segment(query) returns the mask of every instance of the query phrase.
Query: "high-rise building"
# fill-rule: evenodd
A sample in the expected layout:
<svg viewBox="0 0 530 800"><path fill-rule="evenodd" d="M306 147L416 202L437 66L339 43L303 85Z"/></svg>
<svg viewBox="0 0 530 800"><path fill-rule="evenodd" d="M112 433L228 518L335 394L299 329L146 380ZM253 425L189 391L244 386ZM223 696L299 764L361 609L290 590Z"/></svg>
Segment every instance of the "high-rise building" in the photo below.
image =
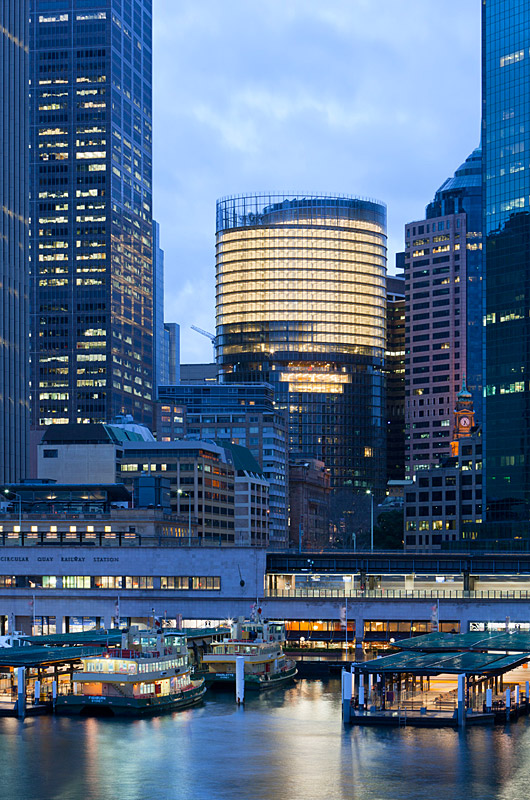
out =
<svg viewBox="0 0 530 800"><path fill-rule="evenodd" d="M274 400L273 386L265 384L213 384L204 382L159 387L159 401L156 405L156 428L158 441L170 441L183 438L226 442L248 448L260 466L269 485L270 516L268 530L271 544L286 547L288 540L288 455L286 413L278 410Z"/></svg>
<svg viewBox="0 0 530 800"><path fill-rule="evenodd" d="M330 471L332 488L358 492L369 488L382 495L386 479L385 384L384 368L386 312L386 208L379 203L347 197L277 195L240 196L223 199L217 203L217 356L222 382L267 382L273 385L279 407L289 412L289 450L322 460Z"/></svg>
<svg viewBox="0 0 530 800"><path fill-rule="evenodd" d="M467 540L464 546L469 547L482 527L483 515L483 487L482 482L483 460L483 443L481 426L475 424L475 414L472 394L464 383L456 397L450 445L450 454L440 458L439 463L418 473L416 480L405 487L405 523L404 544L405 550L427 551L438 550L443 547L458 549Z"/></svg>
<svg viewBox="0 0 530 800"><path fill-rule="evenodd" d="M166 323L164 325L164 365L161 377L162 379L160 385L173 385L180 382L180 326L176 323Z"/></svg>
<svg viewBox="0 0 530 800"><path fill-rule="evenodd" d="M387 480L403 480L405 472L405 283L403 275L387 276L387 324L386 369L387 378L386 397L387 411L386 415L387 447ZM404 255L398 254L399 258Z"/></svg>
<svg viewBox="0 0 530 800"><path fill-rule="evenodd" d="M408 478L416 472L436 465L441 456L450 454L451 420L457 393L465 375L478 415L482 419L482 337L483 327L482 282L481 151L477 148L436 193L433 202L426 207L426 219L406 224L405 279L406 314L405 323L405 373L406 469Z"/></svg>
<svg viewBox="0 0 530 800"><path fill-rule="evenodd" d="M483 171L484 193L486 362L485 379L486 431L486 479L489 520L493 509L496 517L506 521L529 518L530 512L530 172L528 159L530 148L530 14L527 0L483 0L483 49Z"/></svg>
<svg viewBox="0 0 530 800"><path fill-rule="evenodd" d="M27 0L3 0L0 4L0 43L2 68L0 82L2 112L0 116L1 188L2 221L0 259L0 277L2 293L2 311L0 318L1 352L0 365L0 483L15 482L26 477L28 454L29 351L28 346L28 219L29 215L28 200L29 192L28 171L29 161L28 138L29 127L28 106L28 29L29 7Z"/></svg>
<svg viewBox="0 0 530 800"><path fill-rule="evenodd" d="M32 421L36 427L61 422L84 423L112 419L117 413L131 413L136 420L151 423L153 392L153 247L152 198L152 0L30 0L31 153L31 241Z"/></svg>

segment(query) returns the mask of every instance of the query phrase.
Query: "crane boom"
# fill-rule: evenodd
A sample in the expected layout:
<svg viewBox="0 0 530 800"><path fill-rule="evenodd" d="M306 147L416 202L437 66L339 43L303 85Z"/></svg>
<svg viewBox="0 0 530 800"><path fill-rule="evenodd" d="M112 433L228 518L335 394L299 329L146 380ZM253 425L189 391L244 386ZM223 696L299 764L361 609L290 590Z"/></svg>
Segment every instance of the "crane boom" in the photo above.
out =
<svg viewBox="0 0 530 800"><path fill-rule="evenodd" d="M217 339L215 335L209 332L194 325L191 325L191 329L210 339L211 340L214 345L216 340Z"/></svg>

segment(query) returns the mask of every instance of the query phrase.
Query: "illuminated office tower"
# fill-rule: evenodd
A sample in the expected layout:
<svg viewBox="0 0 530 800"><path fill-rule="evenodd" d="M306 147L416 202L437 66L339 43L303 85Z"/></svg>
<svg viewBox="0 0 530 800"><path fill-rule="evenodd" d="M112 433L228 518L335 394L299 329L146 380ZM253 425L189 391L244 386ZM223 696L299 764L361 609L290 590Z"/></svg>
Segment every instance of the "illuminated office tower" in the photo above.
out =
<svg viewBox="0 0 530 800"><path fill-rule="evenodd" d="M0 366L0 483L14 482L26 477L28 430L28 373L29 359L28 336L28 189L28 57L27 52L29 6L27 0L0 0L0 53L2 68L0 80L1 102L0 126L1 180L0 184L2 208L0 262L0 279L2 291L2 308L0 316L1 354Z"/></svg>
<svg viewBox="0 0 530 800"><path fill-rule="evenodd" d="M321 460L330 471L333 489L372 490L381 494L385 484L386 460L384 365L386 296L386 208L378 203L350 197L277 195L240 196L221 199L217 205L217 358L222 382L268 382L274 386L277 405L289 412L289 451Z"/></svg>
<svg viewBox="0 0 530 800"><path fill-rule="evenodd" d="M483 0L483 153L485 261L486 369L485 387L486 425L486 475L488 520L513 523L530 517L530 168L530 14L527 0ZM528 537L527 521L516 535ZM505 536L516 534L505 529Z"/></svg>
<svg viewBox="0 0 530 800"><path fill-rule="evenodd" d="M451 423L457 395L464 377L472 394L478 420L482 419L483 309L482 258L482 206L481 151L478 147L440 188L426 210L426 218L407 224L405 230L406 247L405 256L405 381L406 467L407 477L412 477L415 472L436 466L441 456L449 456L451 451Z"/></svg>
<svg viewBox="0 0 530 800"><path fill-rule="evenodd" d="M153 389L153 308L152 135L151 112L152 37L151 0L31 0L30 42L31 114L32 402L32 421L35 426L72 422L85 423L109 420L119 413L131 413L136 420L151 424Z"/></svg>

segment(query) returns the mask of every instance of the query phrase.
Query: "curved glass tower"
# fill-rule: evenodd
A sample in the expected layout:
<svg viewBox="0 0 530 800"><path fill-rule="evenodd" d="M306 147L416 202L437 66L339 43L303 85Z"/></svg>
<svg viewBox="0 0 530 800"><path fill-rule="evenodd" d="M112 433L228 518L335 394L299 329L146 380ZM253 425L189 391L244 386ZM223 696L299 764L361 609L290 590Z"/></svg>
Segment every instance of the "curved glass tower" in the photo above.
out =
<svg viewBox="0 0 530 800"><path fill-rule="evenodd" d="M275 386L277 403L289 412L290 452L320 458L330 470L333 488L368 488L381 493L385 486L384 368L386 295L386 207L376 202L350 197L303 196L279 194L259 194L224 198L217 203L217 357L223 382L269 382Z"/></svg>

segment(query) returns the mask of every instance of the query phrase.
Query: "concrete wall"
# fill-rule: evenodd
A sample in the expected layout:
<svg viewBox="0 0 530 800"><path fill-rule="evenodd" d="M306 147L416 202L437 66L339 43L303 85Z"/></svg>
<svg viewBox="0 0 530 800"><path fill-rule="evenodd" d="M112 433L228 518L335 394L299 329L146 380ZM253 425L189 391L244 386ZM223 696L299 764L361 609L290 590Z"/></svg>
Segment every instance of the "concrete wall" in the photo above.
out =
<svg viewBox="0 0 530 800"><path fill-rule="evenodd" d="M112 484L116 482L116 444L82 444L58 445L45 443L38 446L38 479L54 479L59 483L102 484ZM45 458L43 453L47 451L57 450L57 458Z"/></svg>

